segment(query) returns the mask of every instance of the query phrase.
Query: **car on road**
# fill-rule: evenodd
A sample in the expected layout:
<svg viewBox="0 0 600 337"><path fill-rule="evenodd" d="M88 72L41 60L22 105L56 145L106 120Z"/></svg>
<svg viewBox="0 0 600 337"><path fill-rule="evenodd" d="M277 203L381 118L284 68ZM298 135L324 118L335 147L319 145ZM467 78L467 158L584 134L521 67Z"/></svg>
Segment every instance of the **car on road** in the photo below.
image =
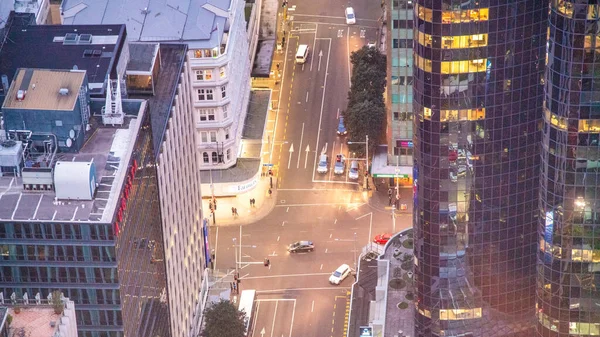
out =
<svg viewBox="0 0 600 337"><path fill-rule="evenodd" d="M377 244L384 245L391 239L392 235L393 234L387 233L382 233L384 234L379 234L374 237L373 242Z"/></svg>
<svg viewBox="0 0 600 337"><path fill-rule="evenodd" d="M344 124L344 120L343 116L340 116L339 121L339 123L337 129L337 134L341 136L345 135L347 134L347 130Z"/></svg>
<svg viewBox="0 0 600 337"><path fill-rule="evenodd" d="M338 285L349 275L350 275L351 271L350 267L346 264L343 264L335 270L331 275L329 278L329 281L331 284Z"/></svg>
<svg viewBox="0 0 600 337"><path fill-rule="evenodd" d="M338 154L336 157L336 161L334 167L334 174L339 175L340 175L344 174L345 170L345 158L342 154Z"/></svg>
<svg viewBox="0 0 600 337"><path fill-rule="evenodd" d="M349 173L348 178L353 180L357 180L359 176L359 166L357 161L352 161L350 165Z"/></svg>
<svg viewBox="0 0 600 337"><path fill-rule="evenodd" d="M288 252L292 253L307 252L312 252L314 249L314 245L312 241L298 241L294 243L293 243L288 246Z"/></svg>
<svg viewBox="0 0 600 337"><path fill-rule="evenodd" d="M329 160L328 156L324 154L323 153L320 157L317 169L317 173L327 173Z"/></svg>
<svg viewBox="0 0 600 337"><path fill-rule="evenodd" d="M346 22L348 25L352 24L356 24L356 20L354 11L352 7L347 7L345 11Z"/></svg>

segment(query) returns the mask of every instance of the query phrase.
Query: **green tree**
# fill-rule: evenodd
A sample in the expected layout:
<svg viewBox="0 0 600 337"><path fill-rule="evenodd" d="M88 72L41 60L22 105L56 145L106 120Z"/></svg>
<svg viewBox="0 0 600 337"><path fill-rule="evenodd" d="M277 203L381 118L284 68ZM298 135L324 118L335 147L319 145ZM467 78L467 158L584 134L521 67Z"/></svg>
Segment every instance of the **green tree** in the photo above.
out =
<svg viewBox="0 0 600 337"><path fill-rule="evenodd" d="M383 106L371 101L367 100L355 104L343 112L345 125L350 135L352 141L363 142L367 134L369 137L369 151L374 151L384 132L383 128L385 124L385 110ZM349 147L352 152L356 152L362 156L364 153L364 145L353 144Z"/></svg>
<svg viewBox="0 0 600 337"><path fill-rule="evenodd" d="M246 318L244 313L240 312L234 304L226 300L222 300L213 304L205 309L204 316L205 325L201 335L203 337L243 337L245 332L245 326L244 322Z"/></svg>

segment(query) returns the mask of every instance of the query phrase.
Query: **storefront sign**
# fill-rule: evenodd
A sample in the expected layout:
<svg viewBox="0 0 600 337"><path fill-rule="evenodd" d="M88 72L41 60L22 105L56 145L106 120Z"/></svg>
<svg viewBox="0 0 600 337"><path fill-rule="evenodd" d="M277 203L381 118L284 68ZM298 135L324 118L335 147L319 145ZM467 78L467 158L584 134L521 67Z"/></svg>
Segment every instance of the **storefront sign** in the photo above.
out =
<svg viewBox="0 0 600 337"><path fill-rule="evenodd" d="M257 178L253 178L252 180L243 184L237 185L235 185L231 187L231 191L235 193L241 193L249 190L253 188L257 185L258 181L258 179Z"/></svg>

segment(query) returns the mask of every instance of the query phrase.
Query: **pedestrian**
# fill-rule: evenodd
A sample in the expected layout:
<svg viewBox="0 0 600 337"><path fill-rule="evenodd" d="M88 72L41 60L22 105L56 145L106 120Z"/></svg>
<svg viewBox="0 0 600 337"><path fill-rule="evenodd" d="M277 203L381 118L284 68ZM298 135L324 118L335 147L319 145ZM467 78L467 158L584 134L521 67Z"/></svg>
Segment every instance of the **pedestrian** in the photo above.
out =
<svg viewBox="0 0 600 337"><path fill-rule="evenodd" d="M239 216L237 209L238 208L234 208L234 212L235 216Z"/></svg>
<svg viewBox="0 0 600 337"><path fill-rule="evenodd" d="M232 214L232 216L235 216L235 208L233 207L231 208Z"/></svg>
<svg viewBox="0 0 600 337"><path fill-rule="evenodd" d="M269 188L268 193L270 197L272 193L272 192L271 188Z"/></svg>
<svg viewBox="0 0 600 337"><path fill-rule="evenodd" d="M256 201L254 197L252 200L252 204L254 208L255 207Z"/></svg>
<svg viewBox="0 0 600 337"><path fill-rule="evenodd" d="M392 204L392 197L390 194L389 198L389 202L388 206L391 206Z"/></svg>
<svg viewBox="0 0 600 337"><path fill-rule="evenodd" d="M251 208L253 205L253 199L251 198L249 199L250 205Z"/></svg>
<svg viewBox="0 0 600 337"><path fill-rule="evenodd" d="M388 190L388 195L391 199L392 192L392 190L390 187Z"/></svg>

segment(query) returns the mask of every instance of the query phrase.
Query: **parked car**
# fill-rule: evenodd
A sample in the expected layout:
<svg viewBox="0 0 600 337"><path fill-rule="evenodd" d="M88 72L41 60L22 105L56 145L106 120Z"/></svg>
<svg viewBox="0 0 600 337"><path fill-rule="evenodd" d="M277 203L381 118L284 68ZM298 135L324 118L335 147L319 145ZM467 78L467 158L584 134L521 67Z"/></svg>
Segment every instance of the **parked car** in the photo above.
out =
<svg viewBox="0 0 600 337"><path fill-rule="evenodd" d="M352 161L350 165L349 174L348 173L348 178L353 180L357 180L359 176L359 166L357 161Z"/></svg>
<svg viewBox="0 0 600 337"><path fill-rule="evenodd" d="M390 239L392 236L392 234L388 233L382 233L384 234L379 234L374 237L373 242L381 245L385 245Z"/></svg>
<svg viewBox="0 0 600 337"><path fill-rule="evenodd" d="M317 173L327 173L328 169L329 159L327 155L326 154L322 154L319 159L319 161L317 169Z"/></svg>
<svg viewBox="0 0 600 337"><path fill-rule="evenodd" d="M347 130L344 124L344 120L343 116L340 116L339 121L339 122L337 130L337 134L341 136L345 135L347 134Z"/></svg>
<svg viewBox="0 0 600 337"><path fill-rule="evenodd" d="M329 278L329 281L331 284L338 285L349 275L350 275L351 271L350 267L346 264L343 264L335 270L331 275Z"/></svg>
<svg viewBox="0 0 600 337"><path fill-rule="evenodd" d="M347 7L345 11L346 22L348 25L357 23L356 22L356 20L354 11L352 7Z"/></svg>
<svg viewBox="0 0 600 337"><path fill-rule="evenodd" d="M298 241L294 243L293 243L288 246L288 251L291 253L308 252L312 252L314 249L314 245L312 241Z"/></svg>
<svg viewBox="0 0 600 337"><path fill-rule="evenodd" d="M336 157L336 161L334 165L334 174L339 175L340 175L344 174L345 170L345 158L342 154L338 154Z"/></svg>

